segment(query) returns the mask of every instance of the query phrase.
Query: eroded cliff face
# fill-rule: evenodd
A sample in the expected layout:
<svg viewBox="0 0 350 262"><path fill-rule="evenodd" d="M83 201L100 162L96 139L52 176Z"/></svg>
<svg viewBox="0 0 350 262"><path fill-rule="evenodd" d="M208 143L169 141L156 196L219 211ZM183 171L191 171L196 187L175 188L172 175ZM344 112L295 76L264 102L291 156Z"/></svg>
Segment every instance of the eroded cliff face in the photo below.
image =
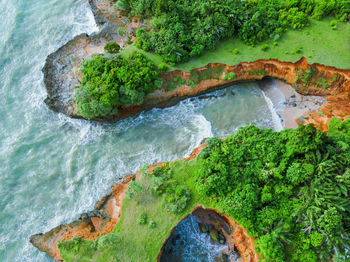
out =
<svg viewBox="0 0 350 262"><path fill-rule="evenodd" d="M123 181L114 185L110 193L102 198L101 201L97 202L93 211L82 214L79 219L69 224L59 226L44 234L38 234L30 236L30 242L41 251L45 252L56 261L63 261L57 246L58 242L70 240L74 237L80 237L84 239L94 240L97 236L106 234L112 231L120 217L122 201L125 196L125 193L128 188L128 183L136 178L136 175L126 175L123 180Z"/></svg>
<svg viewBox="0 0 350 262"><path fill-rule="evenodd" d="M328 123L332 117L337 117L343 120L347 118L350 114L350 70L343 70L319 64L309 64L304 57L295 63L278 61L273 59L265 60L258 60L254 62L243 62L235 66L231 66L215 63L187 72L177 70L172 72L161 74L165 84L163 88L176 77L180 77L188 82L195 81L195 86L191 87L187 84L177 87L175 90L169 91L160 90L147 96L144 108L138 108L139 110L146 109L149 105L159 107L164 107L175 104L180 100L190 97L195 96L219 89L240 81L260 80L265 77L270 77L279 79L291 85L299 94L306 95L310 95L325 96L327 101L320 109L315 112L311 112L304 116L303 124L313 123L319 129L327 132ZM223 78L230 73L233 73L236 78L232 80L226 80ZM125 109L127 115L128 109Z"/></svg>
<svg viewBox="0 0 350 262"><path fill-rule="evenodd" d="M48 232L36 234L30 237L30 242L41 251L46 253L56 261L63 261L57 245L62 240L67 241L75 237L80 237L84 239L94 240L99 236L107 234L113 230L121 215L122 202L125 196L125 192L127 191L129 181L138 180L141 175L141 170L138 173L124 176L122 181L114 184L110 193L97 202L93 211L81 215L78 220L68 224L58 226ZM181 160L190 160L196 158L206 144L203 144L194 149L190 156ZM149 166L147 172L152 173L155 167L163 165L165 163L161 162Z"/></svg>
<svg viewBox="0 0 350 262"><path fill-rule="evenodd" d="M224 64L214 63L209 64L201 68L194 69L189 72L177 70L160 74L164 83L161 89L159 89L145 97L143 104L136 106L124 107L120 108L117 114L109 117L93 119L97 121L108 122L115 122L128 117L137 115L142 111L149 110L153 108L162 108L172 106L187 98L200 95L224 88L235 83L245 81L260 80L265 77L269 77L279 79L293 86L296 91L303 95L314 95L325 96L328 102L316 113L311 113L310 116L305 116L305 123L313 123L322 130L326 130L328 122L333 116L343 119L350 114L349 98L350 88L350 70L343 70L318 64L309 64L305 58L303 58L296 63L288 62L282 62L274 59L264 60L258 60L254 62L243 62L237 65L229 66ZM63 84L61 87L57 82L54 86L48 83L53 76L51 75L49 80L45 74L45 81L49 95L47 99L48 104L53 105L54 109L75 118L81 118L75 113L76 108L72 99L74 92L73 88L79 81L79 76L71 75L69 79L76 84L74 85ZM169 86L174 84L175 78L180 79L184 83L170 90ZM234 73L234 79L229 80L225 80L225 76L231 73Z"/></svg>

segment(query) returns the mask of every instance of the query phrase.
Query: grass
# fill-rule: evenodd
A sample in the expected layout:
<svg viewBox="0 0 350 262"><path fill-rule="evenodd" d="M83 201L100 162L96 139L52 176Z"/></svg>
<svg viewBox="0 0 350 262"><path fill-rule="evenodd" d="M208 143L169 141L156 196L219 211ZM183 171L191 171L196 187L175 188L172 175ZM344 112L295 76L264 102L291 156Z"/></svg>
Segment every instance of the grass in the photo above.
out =
<svg viewBox="0 0 350 262"><path fill-rule="evenodd" d="M73 261L107 261L140 262L155 261L158 255L164 241L169 236L172 229L188 214L193 210L195 205L200 204L214 208L216 203L210 203L198 193L195 188L195 181L196 173L199 169L199 163L197 159L189 161L180 160L171 163L170 165L174 171L172 179L176 180L180 185L186 185L190 190L192 194L191 202L183 212L179 214L170 213L164 207L162 203L162 197L150 193L149 188L149 178L146 176L142 176L139 182L143 188L139 194L131 199L127 197L123 199L122 214L114 229L110 234L115 234L119 240L116 246L107 248L103 250L94 252L90 249L79 244L79 251L70 252L66 250L60 249L62 256L66 262ZM138 225L137 218L143 213L147 214L148 220L146 225ZM156 228L150 228L148 224L152 219L156 224Z"/></svg>
<svg viewBox="0 0 350 262"><path fill-rule="evenodd" d="M203 66L209 63L215 63L215 62L233 65L243 62L254 61L258 59L264 59L275 58L282 61L288 61L293 62L298 61L301 57L305 56L310 63L319 63L344 69L350 69L350 23L338 23L337 30L331 30L330 22L333 18L328 18L321 21L310 19L310 25L302 30L289 30L277 41L277 45L272 41L268 41L254 47L250 47L238 39L229 39L221 42L215 50L205 52L199 57L194 58L185 63L180 64L173 67L169 66L169 70L180 69L186 71ZM157 64L163 63L162 58L158 55L142 51L143 53ZM134 45L122 51L122 54L126 55L138 50ZM268 49L264 51L260 48L265 45L269 45ZM299 47L302 47L301 51L297 52ZM239 52L232 52L237 49Z"/></svg>
<svg viewBox="0 0 350 262"><path fill-rule="evenodd" d="M188 214L192 211L195 205L200 204L209 207L216 208L216 202L210 203L208 199L201 197L195 187L196 172L199 172L199 161L195 159L190 161L180 161L170 162L173 170L173 179L189 188L192 193L192 201L180 215L167 212L162 203L162 197L153 195L149 191L149 180L145 175L139 181L143 188L141 192L133 198L124 198L121 217L111 234L115 234L118 239L117 244L108 246L103 249L97 251L90 248L92 242L86 241L69 250L59 248L65 261L121 261L125 262L132 261L155 261L164 241L169 235L172 229ZM245 61L254 61L258 59L265 59L274 58L284 61L295 62L305 55L310 63L319 63L340 68L350 68L350 24L338 23L338 30L332 30L330 24L331 18L320 21L311 20L311 25L300 31L289 31L279 40L277 45L271 42L266 42L254 47L249 47L239 40L235 39L226 40L219 44L216 50L206 52L201 56L174 67L169 67L169 70L179 69L188 71L192 68L200 67L212 62L218 62L233 65ZM147 213L149 223L152 219L156 224L156 228L151 228L147 225L139 225L136 220L143 212ZM162 58L158 55L142 51L140 51L157 64L163 63ZM131 46L121 51L121 55L128 55L137 50L136 46ZM261 47L266 44L270 47L266 49Z"/></svg>

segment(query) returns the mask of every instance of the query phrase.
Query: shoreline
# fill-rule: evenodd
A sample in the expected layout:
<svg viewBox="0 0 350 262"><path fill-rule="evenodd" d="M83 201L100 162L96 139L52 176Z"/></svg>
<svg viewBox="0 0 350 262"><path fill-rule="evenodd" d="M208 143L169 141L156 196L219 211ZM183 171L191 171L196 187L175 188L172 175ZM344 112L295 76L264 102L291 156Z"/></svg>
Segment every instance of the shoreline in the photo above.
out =
<svg viewBox="0 0 350 262"><path fill-rule="evenodd" d="M285 99L284 103L285 107L282 114L282 118L284 119L284 129L289 128L297 128L299 124L302 124L306 115L312 111L316 111L320 108L322 104L326 102L325 97L323 96L305 96L300 94L296 92L294 88L284 82L279 80L275 80L276 88L284 95Z"/></svg>

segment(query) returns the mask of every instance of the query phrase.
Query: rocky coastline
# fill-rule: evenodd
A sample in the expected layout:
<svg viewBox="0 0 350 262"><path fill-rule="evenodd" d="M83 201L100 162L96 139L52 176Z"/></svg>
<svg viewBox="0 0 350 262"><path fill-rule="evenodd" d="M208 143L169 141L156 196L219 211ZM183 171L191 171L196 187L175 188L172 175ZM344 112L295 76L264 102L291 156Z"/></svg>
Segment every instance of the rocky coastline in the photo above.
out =
<svg viewBox="0 0 350 262"><path fill-rule="evenodd" d="M343 119L350 114L349 98L350 94L350 70L343 70L320 64L309 64L305 57L301 59L295 63L289 62L283 62L273 59L244 62L232 66L216 63L211 63L203 67L194 69L189 72L178 70L159 74L164 83L160 89L146 96L143 104L119 109L117 114L109 117L92 119L100 122L113 123L131 116L135 116L142 112L156 108L163 108L172 106L185 99L205 94L241 82L259 80L267 78L278 79L294 87L296 94L309 96L311 95L324 96L327 100L320 109L306 112L299 122L306 123L312 123L322 130L326 131L329 119L336 117ZM95 53L103 53L104 44L113 41L117 42L123 47L127 46L128 36L134 39L137 28L148 26L136 19L131 20L116 11L108 0L89 0L95 19L101 29L90 36L86 34L81 34L48 56L43 70L44 80L48 95L44 102L54 111L63 113L73 118L83 118L76 114L76 107L73 100L75 86L80 84L81 74L79 70L80 64L83 60ZM315 70L314 79L310 79L308 83L300 83L300 75L308 70ZM175 77L179 77L187 82L171 90L167 87ZM235 73L235 79L225 80L225 76L230 73ZM120 27L127 33L121 37L117 32ZM326 81L327 87L320 86L321 81ZM189 86L188 81L193 81L195 85Z"/></svg>
<svg viewBox="0 0 350 262"><path fill-rule="evenodd" d="M93 120L104 122L115 122L128 117L136 115L143 111L157 107L162 108L172 106L185 99L208 93L242 81L262 80L268 78L278 79L292 86L297 94L308 96L313 95L324 96L326 100L319 108L307 113L298 121L303 124L312 123L322 131L327 131L328 122L333 117L344 119L350 115L350 70L343 70L319 64L310 64L303 58L296 63L279 61L274 59L262 60L251 62L243 62L233 66L215 63L211 63L203 67L186 72L178 70L160 74L165 83L162 88L147 96L143 104L138 106L122 108L117 115L107 118ZM105 44L112 41L116 41L122 46L126 45L127 36L133 37L137 28L147 26L139 22L130 20L115 13L109 1L105 0L89 0L96 21L101 28L100 31L91 35L81 34L48 56L43 70L44 80L48 95L44 102L54 111L66 114L74 118L82 118L75 113L76 109L73 101L74 89L79 83L79 65L81 61L94 53L102 53ZM121 214L121 205L130 181L139 179L140 173L123 177L123 181L114 185L110 193L102 198L95 206L95 210L81 215L78 220L66 225L61 225L44 234L38 234L31 236L30 240L33 245L50 256L56 261L63 261L56 244L60 241L77 237L93 240L98 236L106 234L112 231ZM226 218L232 227L237 228L233 232L235 240L243 239L240 243L234 243L245 261L257 261L258 257L254 250L254 240L248 236L244 229L227 216ZM180 77L188 82L197 79L193 87L186 84L179 86L172 90L167 90L167 84L173 81L174 77ZM314 81L306 84L300 83L299 75L308 70L314 70ZM289 94L287 103L291 105L290 108L300 106L297 102L298 96L294 94ZM203 143L200 147L196 148L187 160L195 158L204 146ZM125 28L127 34L122 37L116 33L119 27ZM321 87L317 81L321 79L327 81L327 87ZM234 73L235 78L230 80L224 78L230 73ZM152 172L154 167L163 164L159 163L150 167L149 172Z"/></svg>
<svg viewBox="0 0 350 262"><path fill-rule="evenodd" d="M63 261L57 245L61 241L67 241L75 237L79 237L85 239L94 240L98 237L112 232L121 215L122 203L130 181L137 180L141 177L141 170L138 173L124 176L122 181L114 184L110 193L103 197L96 204L94 210L80 215L79 219L68 224L60 225L45 233L35 234L30 237L30 242L41 251L46 253L56 261ZM199 217L203 224L213 226L217 231L222 233L229 247L228 251L237 249L244 262L254 262L258 261L258 256L254 249L254 239L249 236L245 229L236 222L229 216L212 208L197 205L191 213ZM201 151L206 145L204 140L200 146L194 149L189 157L179 160L191 160L197 157ZM149 166L147 173L152 173L155 167L163 165L163 162ZM157 258L159 262L163 251L162 247ZM164 239L163 247L164 247L168 239ZM175 228L168 233L170 237Z"/></svg>

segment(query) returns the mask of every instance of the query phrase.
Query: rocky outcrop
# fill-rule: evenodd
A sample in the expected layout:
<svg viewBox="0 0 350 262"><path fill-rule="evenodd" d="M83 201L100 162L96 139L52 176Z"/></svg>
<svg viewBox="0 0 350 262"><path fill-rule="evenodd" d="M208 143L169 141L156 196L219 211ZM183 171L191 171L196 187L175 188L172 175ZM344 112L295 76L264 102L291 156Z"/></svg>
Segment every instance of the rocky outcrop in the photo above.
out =
<svg viewBox="0 0 350 262"><path fill-rule="evenodd" d="M79 117L75 115L75 107L73 101L74 89L80 82L81 75L79 71L80 63L85 59L96 53L103 53L105 44L112 42L118 42L122 47L128 45L126 44L128 36L133 37L138 27L146 27L146 25L135 20L131 20L120 15L113 7L111 2L107 0L89 0L90 5L94 14L95 20L101 29L97 32L91 35L83 34L77 36L53 53L48 56L42 71L44 75L44 81L47 91L47 97L45 101L49 108L57 112L61 112L73 117ZM125 33L122 37L118 33L118 28L123 28Z"/></svg>
<svg viewBox="0 0 350 262"><path fill-rule="evenodd" d="M57 247L58 242L70 240L74 237L80 237L85 239L94 240L97 236L106 234L112 231L121 214L121 207L122 201L125 196L125 193L128 188L128 183L135 179L135 175L128 175L124 177L123 181L114 185L110 193L102 198L101 201L97 202L94 210L90 212L82 214L79 219L69 224L59 226L44 234L38 234L30 236L30 242L41 251L45 252L56 261L63 261L61 256Z"/></svg>

